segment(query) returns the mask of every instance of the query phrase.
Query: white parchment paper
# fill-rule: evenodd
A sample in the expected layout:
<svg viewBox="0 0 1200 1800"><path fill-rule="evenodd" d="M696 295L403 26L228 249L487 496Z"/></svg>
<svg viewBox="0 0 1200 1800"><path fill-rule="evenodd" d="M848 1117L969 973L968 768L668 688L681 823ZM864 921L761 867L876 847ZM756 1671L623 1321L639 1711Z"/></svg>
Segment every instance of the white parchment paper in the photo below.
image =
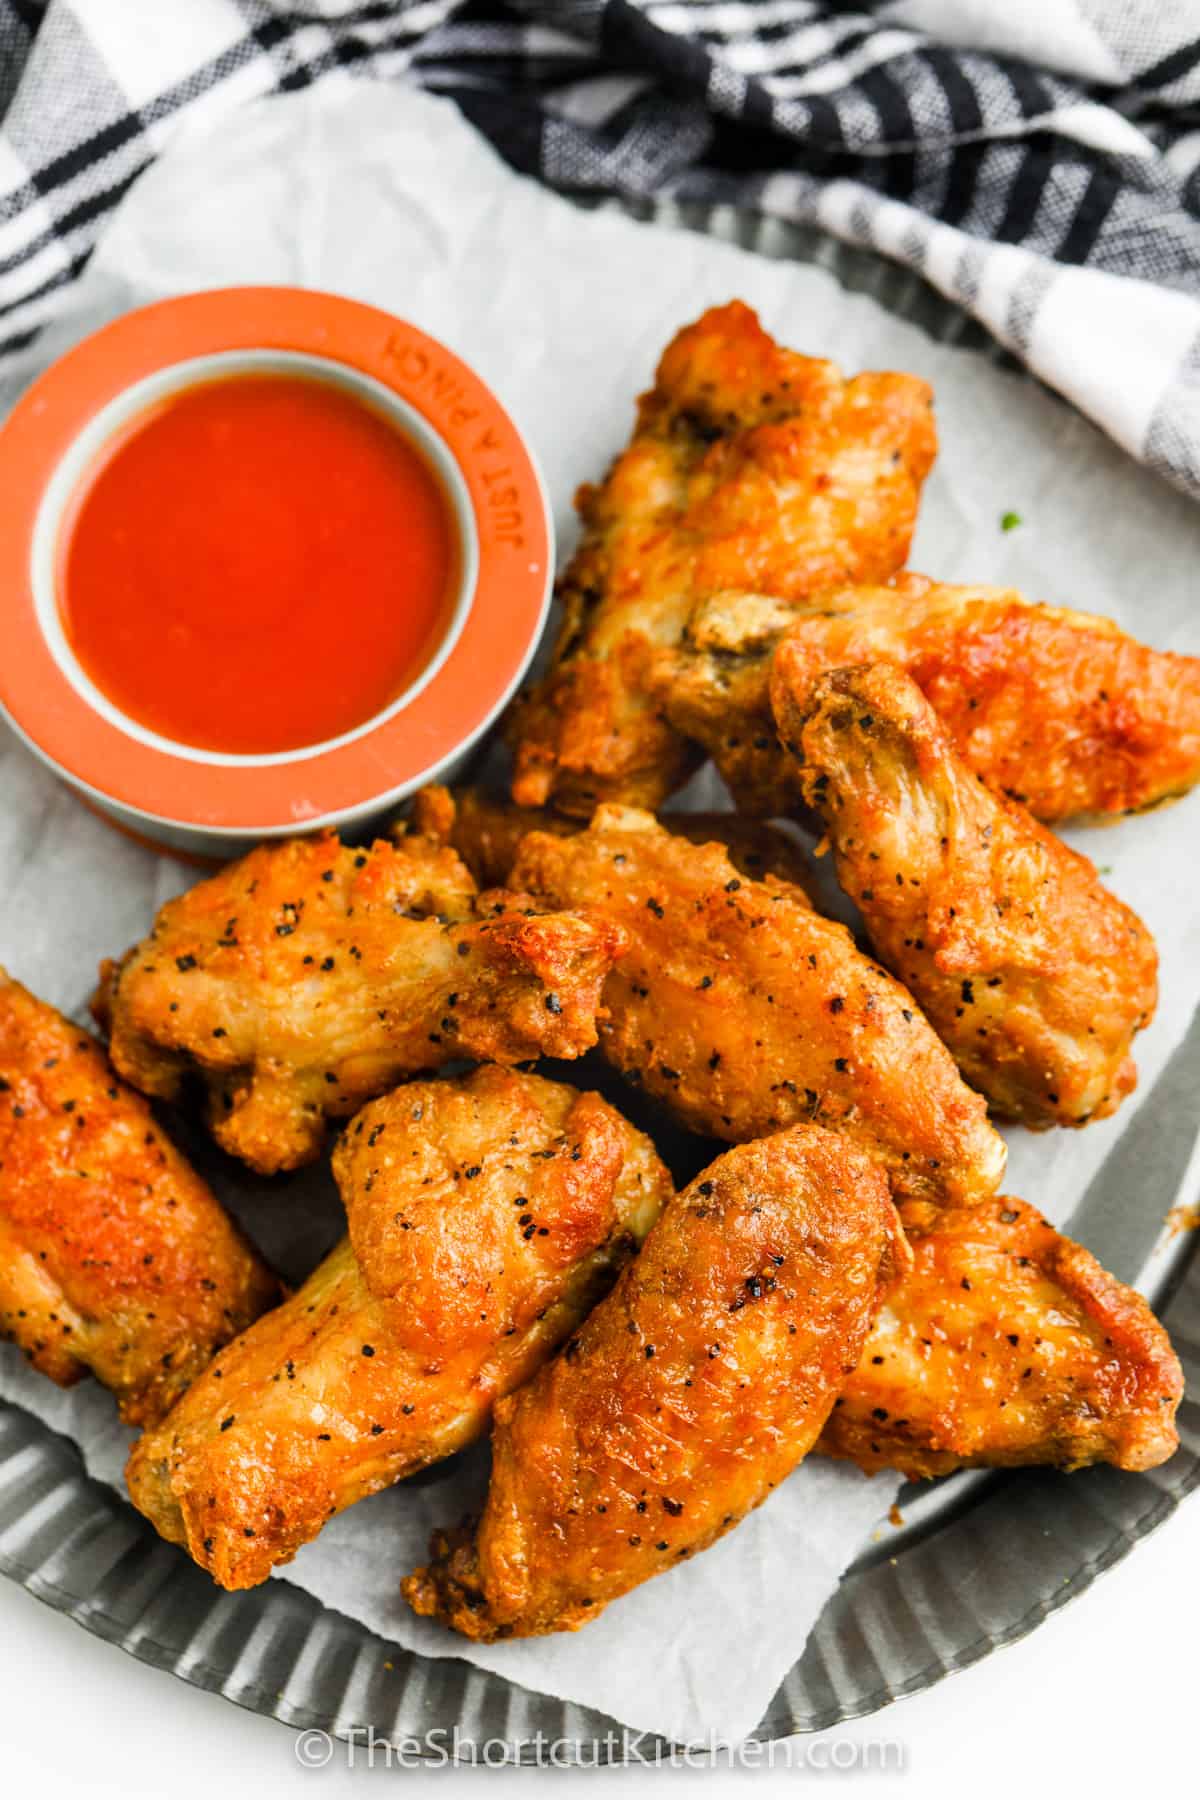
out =
<svg viewBox="0 0 1200 1800"><path fill-rule="evenodd" d="M238 281L294 283L339 291L410 318L474 364L516 415L541 457L564 553L573 541L572 490L598 474L629 433L633 402L671 333L709 304L743 296L786 343L859 367L909 368L935 383L943 451L926 493L913 565L944 578L1011 583L1036 596L1107 613L1157 645L1200 652L1200 515L1055 399L971 354L936 344L816 269L760 259L707 237L635 224L613 213L586 214L510 173L449 105L400 87L332 84L262 104L178 143L132 190L64 316L21 378L97 323L145 299ZM347 1512L299 1555L285 1577L384 1635L433 1656L456 1656L677 1740L738 1739L755 1726L842 1570L886 1513L896 1484L812 1460L721 1545L618 1602L579 1635L481 1648L410 1616L397 1595L400 1577L422 1558L430 1526L454 1521L479 1493L487 1457L478 1453ZM160 901L193 878L187 869L126 842L92 817L0 727L0 961L41 995L81 1017L99 960L144 934ZM1200 992L1196 801L1100 832L1075 834L1158 936L1165 976L1157 1021L1137 1042L1144 1092L1185 1030ZM205 1172L292 1276L302 1275L339 1231L338 1209L323 1171L265 1184L216 1161ZM1136 1113L1137 1097L1117 1117L1079 1133L1011 1134L1010 1188L1062 1221ZM91 1383L64 1395L28 1370L11 1347L0 1347L0 1397L18 1402L76 1441L92 1474L118 1484L127 1441L107 1396ZM1129 1204L1164 1211L1173 1195L1130 1193ZM998 521L1010 509L1024 522L1003 534Z"/></svg>

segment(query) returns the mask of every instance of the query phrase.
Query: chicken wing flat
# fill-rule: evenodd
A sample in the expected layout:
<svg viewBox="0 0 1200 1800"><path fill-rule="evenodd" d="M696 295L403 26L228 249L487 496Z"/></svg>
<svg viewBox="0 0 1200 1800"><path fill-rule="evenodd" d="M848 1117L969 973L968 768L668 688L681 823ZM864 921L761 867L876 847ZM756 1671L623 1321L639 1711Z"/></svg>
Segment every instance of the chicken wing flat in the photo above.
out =
<svg viewBox="0 0 1200 1800"><path fill-rule="evenodd" d="M846 381L834 364L784 349L768 336L751 310L737 302L707 312L673 339L659 365L654 388L640 399L633 438L600 485L579 490L583 539L559 586L565 616L550 671L513 710L509 735L515 751L514 800L588 816L599 800L655 807L686 777L696 753L668 724L646 683L654 648L675 643L697 598L740 585L797 599L840 582L882 580L902 566L907 555L922 484L937 451L930 389L906 374L866 373Z"/></svg>
<svg viewBox="0 0 1200 1800"><path fill-rule="evenodd" d="M916 997L972 1085L986 1095L996 1113L1035 1128L1081 1125L1112 1113L1137 1083L1131 1041L1155 1009L1157 957L1152 937L1134 913L1104 888L1091 861L1066 847L1017 803L994 796L963 764L929 703L906 674L885 663L827 673L794 705L781 650L774 686L781 734L801 759L806 796L825 821L842 887L859 904L877 954Z"/></svg>
<svg viewBox="0 0 1200 1800"><path fill-rule="evenodd" d="M607 806L597 812L587 832L567 839L536 833L525 837L513 877L551 905L602 907L626 933L630 949L605 982L599 1047L614 1067L663 1101L685 1126L730 1141L745 1141L806 1119L840 1131L878 1156L900 1193L957 1204L994 1192L1005 1164L1005 1145L987 1122L985 1102L963 1082L948 1052L905 989L859 951L845 928L814 911L801 890L770 876L760 882L740 876L720 845L696 846L660 827L650 814Z"/></svg>
<svg viewBox="0 0 1200 1800"><path fill-rule="evenodd" d="M486 1066L465 1079L408 1084L366 1107L344 1134L334 1154L334 1171L347 1208L349 1234L297 1293L228 1347L158 1429L139 1440L126 1472L135 1505L227 1589L255 1586L345 1507L460 1449L486 1429L495 1400L526 1381L601 1295L641 1241L673 1190L651 1144L600 1097L528 1075Z"/></svg>
<svg viewBox="0 0 1200 1800"><path fill-rule="evenodd" d="M712 1544L766 1498L810 1450L861 1348L882 1294L907 1256L882 1171L843 1139L815 1127L800 1127L724 1154L666 1208L639 1255L557 1358L496 1410L492 1478L481 1522L434 1538L431 1563L404 1582L404 1595L419 1614L438 1617L468 1637L489 1640L579 1628L619 1596Z"/></svg>
<svg viewBox="0 0 1200 1800"><path fill-rule="evenodd" d="M481 896L454 852L416 837L355 851L330 834L260 848L162 908L150 937L116 965L106 965L98 1011L111 1030L111 1053L118 1070L147 1094L173 1100L190 1071L207 1087L211 1128L221 1145L264 1174L297 1167L319 1154L328 1117L344 1117L403 1077L460 1057L509 1063L545 1055L573 1058L595 1042L595 1011L604 977L621 947L620 933L602 916L539 913L526 898L497 892Z"/></svg>
<svg viewBox="0 0 1200 1800"><path fill-rule="evenodd" d="M149 1423L160 1417L217 1351L278 1298L277 1283L170 1140L160 1131L145 1100L117 1079L94 1039L0 971L0 1334L17 1342L35 1368L66 1387L89 1371L112 1391L126 1423Z"/></svg>
<svg viewBox="0 0 1200 1800"><path fill-rule="evenodd" d="M939 1212L923 1203L909 1203L900 1210L915 1264L884 1301L856 1372L836 1403L817 1448L826 1454L852 1460L868 1473L891 1467L912 1478L943 1475L963 1467L1051 1464L1073 1469L1100 1461L1139 1471L1167 1461L1178 1444L1173 1418L1183 1390L1182 1372L1165 1332L1142 1297L1116 1280L1081 1246L1062 1236L1024 1202L1002 1196L970 1208Z"/></svg>
<svg viewBox="0 0 1200 1800"><path fill-rule="evenodd" d="M530 831L542 831L566 838L582 831L586 824L542 808L524 808L490 796L475 788L450 789L435 785L418 791L413 804L412 824L421 835L454 848L481 887L507 886L521 841ZM805 889L812 871L798 843L778 826L730 813L677 812L663 815L663 826L693 843L721 842L738 872L757 878L770 873Z"/></svg>
<svg viewBox="0 0 1200 1800"><path fill-rule="evenodd" d="M902 574L883 587L855 587L822 595L811 610L753 592L716 595L696 605L679 645L656 659L654 681L672 726L708 748L743 811L764 816L788 813L801 799L799 773L777 744L769 691L774 652L785 643L786 683L798 701L828 669L884 660L906 670L929 700L966 765L1046 823L1077 817L1101 820L1151 807L1182 794L1200 778L1200 658L1149 650L1102 617L1035 603L1010 590L937 584L915 574Z"/></svg>

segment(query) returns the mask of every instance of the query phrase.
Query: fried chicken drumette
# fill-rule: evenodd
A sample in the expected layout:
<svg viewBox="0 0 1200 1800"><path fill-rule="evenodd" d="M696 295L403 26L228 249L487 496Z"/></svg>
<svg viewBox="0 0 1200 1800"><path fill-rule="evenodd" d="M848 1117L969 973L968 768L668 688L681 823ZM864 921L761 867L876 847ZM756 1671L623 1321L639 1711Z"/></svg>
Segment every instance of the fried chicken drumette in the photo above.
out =
<svg viewBox="0 0 1200 1800"><path fill-rule="evenodd" d="M1047 1464L1076 1468L1099 1461L1138 1471L1166 1462L1179 1444L1173 1418L1184 1388L1181 1370L1166 1333L1142 1297L1107 1273L1089 1252L1057 1232L1025 1202L1001 1196L970 1208L942 1211L916 1201L902 1206L901 1215L915 1263L882 1305L859 1366L837 1401L816 1449L855 1462L868 1474L891 1467L911 1478L939 1476L963 1467Z"/></svg>
<svg viewBox="0 0 1200 1800"><path fill-rule="evenodd" d="M601 808L586 832L569 839L534 833L524 839L513 877L548 904L602 908L621 926L630 948L605 982L599 1047L617 1069L665 1103L685 1126L730 1141L748 1140L806 1119L844 1133L879 1158L899 1193L961 1204L994 1192L1004 1170L1005 1146L987 1122L985 1103L962 1080L949 1053L906 990L858 950L846 928L814 912L801 890L770 875L760 882L740 876L720 845L694 846L633 809Z"/></svg>
<svg viewBox="0 0 1200 1800"><path fill-rule="evenodd" d="M809 607L759 593L733 592L712 596L696 605L678 645L658 653L653 681L672 726L709 750L742 811L763 816L789 813L802 798L800 775L777 741L770 699L771 666L778 646L787 643L787 686L800 702L823 673L838 667L885 660L905 670L930 701L964 763L997 790L1024 803L1043 823L1079 817L1101 820L1150 807L1178 796L1200 779L1200 658L1148 649L1102 617L1032 602L1012 590L944 585L908 572L879 587L846 588L822 595Z"/></svg>
<svg viewBox="0 0 1200 1800"><path fill-rule="evenodd" d="M784 349L768 336L749 307L735 302L710 310L674 338L661 359L654 388L639 400L634 436L599 487L583 487L577 497L584 537L558 588L565 613L550 673L513 707L509 732L516 760L512 797L522 805L546 805L586 817L600 800L657 807L696 764L695 752L664 718L646 682L654 649L677 642L693 603L707 593L748 586L795 600L841 582L881 580L902 566L908 552L921 486L937 452L929 387L905 374L867 373L846 381L834 364Z"/></svg>
<svg viewBox="0 0 1200 1800"><path fill-rule="evenodd" d="M778 651L773 686L781 734L800 759L806 798L824 819L842 887L859 905L878 956L910 989L973 1086L987 1097L996 1113L1034 1127L1077 1126L1112 1113L1137 1082L1130 1044L1155 1011L1157 958L1153 940L1136 915L1102 886L1092 862L1065 846L1016 803L997 797L963 764L931 706L908 676L886 663L828 673L793 701L786 644Z"/></svg>
<svg viewBox="0 0 1200 1800"><path fill-rule="evenodd" d="M115 1394L122 1418L129 1424L150 1423L163 1415L214 1354L278 1297L278 1284L155 1120L145 1100L116 1078L96 1040L0 971L0 1334L16 1341L34 1367L64 1387L90 1372Z"/></svg>
<svg viewBox="0 0 1200 1800"><path fill-rule="evenodd" d="M164 1537L179 1544L226 1589L255 1586L345 1507L457 1451L486 1430L495 1400L524 1383L588 1311L644 1237L672 1188L652 1145L599 1096L527 1075L486 1066L465 1079L407 1084L362 1110L334 1153L334 1171L348 1212L349 1234L293 1297L231 1344L161 1425L136 1445L126 1471L133 1501Z"/></svg>
<svg viewBox="0 0 1200 1800"><path fill-rule="evenodd" d="M421 836L453 847L481 887L507 886L522 839L533 830L562 837L577 835L586 824L542 808L520 807L471 787L452 789L434 785L420 790L414 798L411 824ZM806 890L813 871L798 843L777 825L732 813L678 812L664 815L660 824L694 844L721 843L738 872L756 878L771 873ZM410 827L402 820L395 829L400 836Z"/></svg>
<svg viewBox="0 0 1200 1800"><path fill-rule="evenodd" d="M604 977L621 948L620 932L599 915L539 912L524 896L495 892L481 896L454 852L416 837L355 851L328 835L264 846L161 908L151 936L116 965L105 965L98 1013L110 1026L112 1059L121 1073L149 1095L174 1100L190 1071L204 1079L212 1131L221 1145L264 1174L294 1168L320 1153L327 1118L345 1117L400 1078L460 1058L512 1063L544 1055L573 1058L595 1043L595 1012Z"/></svg>
<svg viewBox="0 0 1200 1800"><path fill-rule="evenodd" d="M765 1499L810 1450L864 1341L881 1296L908 1256L881 1169L842 1137L803 1126L725 1153L666 1208L639 1255L554 1361L497 1409L491 1482L481 1522L434 1538L431 1563L404 1582L404 1595L419 1614L438 1617L469 1638L488 1640L579 1628L627 1591L710 1545Z"/></svg>

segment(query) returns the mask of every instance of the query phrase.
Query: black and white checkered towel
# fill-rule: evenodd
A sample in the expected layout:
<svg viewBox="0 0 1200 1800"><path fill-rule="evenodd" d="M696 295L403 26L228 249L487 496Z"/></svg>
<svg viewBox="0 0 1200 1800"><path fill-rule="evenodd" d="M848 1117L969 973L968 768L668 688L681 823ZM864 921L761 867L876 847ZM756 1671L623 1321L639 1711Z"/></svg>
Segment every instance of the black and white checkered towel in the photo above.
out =
<svg viewBox="0 0 1200 1800"><path fill-rule="evenodd" d="M452 97L511 164L566 192L733 205L827 231L916 270L1133 453L1200 498L1200 0L891 0L868 9L830 0L401 0L0 0L0 363L25 348L63 305L113 207L186 118L212 117L256 97L331 78L408 79Z"/></svg>

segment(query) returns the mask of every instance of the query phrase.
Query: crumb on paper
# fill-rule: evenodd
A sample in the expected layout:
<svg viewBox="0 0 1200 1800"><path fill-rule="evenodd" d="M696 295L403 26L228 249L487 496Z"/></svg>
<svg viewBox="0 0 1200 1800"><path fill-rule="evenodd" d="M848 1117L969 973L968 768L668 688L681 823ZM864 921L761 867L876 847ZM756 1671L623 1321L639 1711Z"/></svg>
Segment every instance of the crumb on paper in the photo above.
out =
<svg viewBox="0 0 1200 1800"><path fill-rule="evenodd" d="M897 1502L893 1502L888 1514L888 1520L891 1525L896 1528L902 1528L906 1522Z"/></svg>
<svg viewBox="0 0 1200 1800"><path fill-rule="evenodd" d="M1007 510L1001 515L1000 524L1002 532L1009 532L1019 527L1023 522L1021 515L1013 510Z"/></svg>

